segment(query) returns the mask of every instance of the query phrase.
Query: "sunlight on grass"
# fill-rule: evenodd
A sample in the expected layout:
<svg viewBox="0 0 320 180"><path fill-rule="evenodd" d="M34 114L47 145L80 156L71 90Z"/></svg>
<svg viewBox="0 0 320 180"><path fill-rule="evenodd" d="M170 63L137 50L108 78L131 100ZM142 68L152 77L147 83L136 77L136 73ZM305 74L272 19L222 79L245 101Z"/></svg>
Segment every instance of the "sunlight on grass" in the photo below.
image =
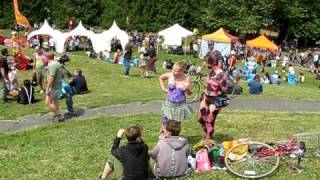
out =
<svg viewBox="0 0 320 180"><path fill-rule="evenodd" d="M101 171L104 164L110 153L111 144L116 132L119 128L138 123L143 126L143 136L146 143L151 147L157 143L161 117L159 114L145 114L126 117L109 117L103 116L94 118L89 120L75 121L52 125L46 127L14 134L4 134L0 135L0 179L94 179ZM217 120L216 128L215 139L220 140L227 140L247 137L255 141L265 142L286 140L290 139L292 134L304 132L314 132L320 129L320 125L318 121L319 114L285 113L236 112L225 111L220 114ZM310 159L306 158L302 163L305 169L304 173L298 174L290 174L287 167L291 164L286 164L282 160L280 170L270 179L314 179L320 176L318 169L320 168L320 163L319 159ZM202 138L202 130L196 120L192 120L183 123L182 135L186 137L192 145L196 143ZM232 179L235 177L228 173L214 171L207 174L197 173L193 175L191 179Z"/></svg>

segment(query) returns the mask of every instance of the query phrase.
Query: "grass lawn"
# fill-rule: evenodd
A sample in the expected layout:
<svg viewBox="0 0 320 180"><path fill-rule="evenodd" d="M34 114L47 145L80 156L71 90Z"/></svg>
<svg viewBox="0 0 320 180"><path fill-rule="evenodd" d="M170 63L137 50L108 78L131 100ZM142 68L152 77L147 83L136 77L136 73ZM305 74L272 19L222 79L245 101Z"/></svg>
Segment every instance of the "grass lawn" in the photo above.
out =
<svg viewBox="0 0 320 180"><path fill-rule="evenodd" d="M73 121L53 125L28 131L11 134L0 134L0 179L93 179L101 173L103 166L109 155L112 141L117 131L121 127L127 127L129 124L138 123L143 126L143 134L145 142L151 147L154 146L158 139L158 133L161 118L159 114L145 114L136 116L122 117L107 117L103 116L94 118L89 120ZM224 111L219 115L216 126L215 139L219 140L249 137L251 140L264 142L288 140L292 134L306 132L314 132L320 129L319 118L319 114L281 113L239 112ZM293 174L288 171L288 167L293 160L282 160L280 168L270 179L320 179L320 159L315 159L307 158L301 163L306 170L300 174ZM190 143L194 144L200 140L202 132L198 123L194 120L183 123L183 128L182 135L188 138ZM235 177L226 172L213 172L206 174L196 173L190 179L234 179Z"/></svg>
<svg viewBox="0 0 320 180"><path fill-rule="evenodd" d="M183 60L187 60L201 64L202 60L194 58L191 56L181 56L169 54L162 52L159 53L159 60L157 63L158 74L155 75L149 78L141 78L139 75L139 69L135 68L132 68L130 78L125 78L122 76L123 70L123 66L107 63L100 60L87 58L84 52L70 53L71 61L66 66L72 73L75 68L81 68L87 79L90 93L85 95L80 95L74 96L75 107L85 106L91 108L93 108L108 105L129 103L130 102L146 102L152 100L160 100L164 98L164 94L160 91L158 78L159 74L165 71L161 67L164 59L171 59L174 61ZM250 98L273 99L306 99L319 100L320 96L315 95L319 90L318 86L319 82L316 82L311 74L305 71L306 77L306 83L291 88L286 82L279 86L275 85L266 85L264 89L264 94L259 96L250 96L248 93L247 84L243 81L244 94L238 97L240 98ZM43 95L37 94L37 98L41 100L41 101L35 104L26 106L19 105L12 101L7 104L0 103L0 120L13 119L32 113L41 114L48 112L44 106ZM20 83L27 78L31 79L31 70L23 72L18 72ZM24 49L26 54L31 55L32 51L28 49ZM65 107L64 99L60 103L64 109Z"/></svg>

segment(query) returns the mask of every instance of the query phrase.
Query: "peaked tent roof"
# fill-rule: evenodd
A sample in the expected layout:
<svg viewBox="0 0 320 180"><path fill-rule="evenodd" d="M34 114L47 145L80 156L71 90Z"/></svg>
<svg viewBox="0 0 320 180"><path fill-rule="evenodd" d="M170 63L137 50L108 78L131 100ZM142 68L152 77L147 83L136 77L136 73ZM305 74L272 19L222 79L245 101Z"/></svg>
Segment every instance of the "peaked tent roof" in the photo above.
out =
<svg viewBox="0 0 320 180"><path fill-rule="evenodd" d="M275 44L271 41L264 35L260 35L260 36L254 39L246 41L246 45L250 47L261 48L267 49L269 50L273 50L278 48L276 44Z"/></svg>
<svg viewBox="0 0 320 180"><path fill-rule="evenodd" d="M210 40L218 42L227 43L229 43L239 41L238 39L239 38L230 34L222 28L221 28L219 29L213 33L211 34L203 35L202 38L204 40Z"/></svg>
<svg viewBox="0 0 320 180"><path fill-rule="evenodd" d="M174 25L168 28L163 30L158 33L159 35L164 37L165 41L164 40L164 44L169 45L176 45L180 46L182 38L189 37L187 36L192 36L192 32L186 29L178 24L174 24Z"/></svg>
<svg viewBox="0 0 320 180"><path fill-rule="evenodd" d="M49 35L53 37L54 37L60 34L60 31L56 30L53 29L48 23L46 19L45 20L43 24L39 29L32 32L28 35L27 39L29 39L34 36L39 35Z"/></svg>
<svg viewBox="0 0 320 180"><path fill-rule="evenodd" d="M81 21L81 19L77 27L75 28L71 31L67 33L67 37L74 36L84 36L91 37L94 33L91 31L86 29L83 25Z"/></svg>
<svg viewBox="0 0 320 180"><path fill-rule="evenodd" d="M158 34L162 36L164 36L168 34L173 32L173 33L177 32L181 34L181 36L191 36L192 34L192 32L183 27L178 24L175 24L170 27L159 32Z"/></svg>

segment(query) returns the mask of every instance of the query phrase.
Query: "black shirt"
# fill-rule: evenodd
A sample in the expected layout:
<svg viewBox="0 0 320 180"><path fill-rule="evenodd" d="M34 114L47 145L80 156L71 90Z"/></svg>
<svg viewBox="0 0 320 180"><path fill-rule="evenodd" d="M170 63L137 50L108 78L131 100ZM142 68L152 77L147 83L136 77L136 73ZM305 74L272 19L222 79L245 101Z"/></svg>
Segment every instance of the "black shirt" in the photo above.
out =
<svg viewBox="0 0 320 180"><path fill-rule="evenodd" d="M70 86L75 88L75 92L76 91L75 93L85 93L88 92L87 83L85 77L81 75L76 75L78 76L75 76L73 80L70 82Z"/></svg>
<svg viewBox="0 0 320 180"><path fill-rule="evenodd" d="M114 156L120 161L123 166L123 180L147 180L148 178L148 173L149 161L150 157L148 154L148 147L143 141L139 142L128 142L128 144L123 146L119 147L121 138L116 137L114 140L111 152L113 156Z"/></svg>
<svg viewBox="0 0 320 180"><path fill-rule="evenodd" d="M8 75L9 70L8 61L7 63L7 58L5 57L0 57L0 69L3 68L5 72L6 75ZM2 76L1 72L0 75Z"/></svg>
<svg viewBox="0 0 320 180"><path fill-rule="evenodd" d="M156 57L156 51L155 47L151 47L149 51L149 57L151 58Z"/></svg>
<svg viewBox="0 0 320 180"><path fill-rule="evenodd" d="M132 46L130 42L128 42L125 46L125 51L127 51L125 55L124 55L127 60L131 60L132 54Z"/></svg>

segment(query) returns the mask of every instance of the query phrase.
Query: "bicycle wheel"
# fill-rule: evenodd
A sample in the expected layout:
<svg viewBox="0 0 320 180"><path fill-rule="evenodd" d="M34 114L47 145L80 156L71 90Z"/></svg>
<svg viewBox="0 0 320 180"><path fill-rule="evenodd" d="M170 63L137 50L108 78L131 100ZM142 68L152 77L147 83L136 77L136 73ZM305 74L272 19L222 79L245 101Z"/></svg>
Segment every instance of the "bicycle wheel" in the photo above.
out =
<svg viewBox="0 0 320 180"><path fill-rule="evenodd" d="M234 174L240 177L253 179L257 178L261 178L269 175L275 171L279 165L280 158L276 151L270 146L266 144L257 142L251 142L247 143L243 143L236 146L232 148L226 153L225 160L226 167Z"/></svg>
<svg viewBox="0 0 320 180"><path fill-rule="evenodd" d="M198 101L201 95L201 85L199 81L197 80L193 80L192 83L192 89L193 93L187 97L187 103L192 103Z"/></svg>

